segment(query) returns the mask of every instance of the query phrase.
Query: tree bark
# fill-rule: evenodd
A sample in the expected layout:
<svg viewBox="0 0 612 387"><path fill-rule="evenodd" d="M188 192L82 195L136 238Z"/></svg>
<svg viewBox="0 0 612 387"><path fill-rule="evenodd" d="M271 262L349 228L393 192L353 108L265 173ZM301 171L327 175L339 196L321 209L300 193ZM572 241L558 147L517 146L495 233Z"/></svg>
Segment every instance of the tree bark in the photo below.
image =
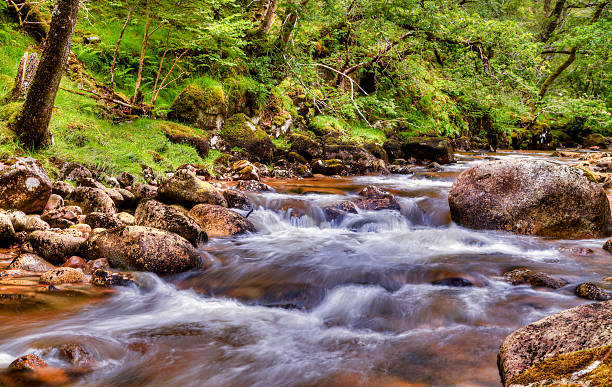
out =
<svg viewBox="0 0 612 387"><path fill-rule="evenodd" d="M276 11L278 4L278 0L268 0L264 11L262 20L259 28L259 32L264 34L268 33L275 19L276 15Z"/></svg>
<svg viewBox="0 0 612 387"><path fill-rule="evenodd" d="M37 70L39 62L38 55L35 53L29 54L26 52L21 59L14 85L9 97L8 96L8 101L14 101L26 98L27 92Z"/></svg>
<svg viewBox="0 0 612 387"><path fill-rule="evenodd" d="M139 98L138 94L140 86L142 81L142 77L147 46L149 37L150 37L149 31L151 22L150 15L150 3L147 2L146 19L145 31L141 48L138 72L134 90L134 94L131 101L134 105Z"/></svg>
<svg viewBox="0 0 612 387"><path fill-rule="evenodd" d="M134 4L134 6L129 8L127 16L125 21L123 25L116 43L113 55L113 58L110 70L110 74L111 78L110 81L110 85L111 89L114 89L114 71L118 54L119 49L124 33L128 25L130 20L133 13L140 3L140 0Z"/></svg>
<svg viewBox="0 0 612 387"><path fill-rule="evenodd" d="M55 100L62 76L65 70L70 51L74 29L77 19L79 7L79 0L56 0L48 35L43 51L40 63L26 97L22 112L15 125L15 131L23 145L34 148L38 148L49 145L51 141L51 134L49 130L49 124L52 116Z"/></svg>
<svg viewBox="0 0 612 387"><path fill-rule="evenodd" d="M552 12L550 16L547 16L546 21L543 27L539 37L539 41L545 43L549 40L551 36L557 27L566 2L566 0L557 0L555 7Z"/></svg>

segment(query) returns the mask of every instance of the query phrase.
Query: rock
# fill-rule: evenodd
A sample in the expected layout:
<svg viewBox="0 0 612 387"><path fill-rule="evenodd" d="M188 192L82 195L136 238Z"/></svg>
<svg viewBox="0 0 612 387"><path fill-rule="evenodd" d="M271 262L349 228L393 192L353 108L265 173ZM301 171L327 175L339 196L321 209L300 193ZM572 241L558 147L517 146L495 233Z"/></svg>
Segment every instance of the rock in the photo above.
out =
<svg viewBox="0 0 612 387"><path fill-rule="evenodd" d="M273 192L274 190L273 188L266 184L258 181L252 180L247 181L243 180L239 181L236 187L238 190L246 192Z"/></svg>
<svg viewBox="0 0 612 387"><path fill-rule="evenodd" d="M451 143L448 139L441 137L417 137L406 140L401 146L405 159L413 158L417 160L436 162L440 164L448 164L454 162L454 151Z"/></svg>
<svg viewBox="0 0 612 387"><path fill-rule="evenodd" d="M402 142L397 138L395 137L388 140L383 144L383 148L387 154L389 162L392 162L398 159L404 159L404 153L402 149Z"/></svg>
<svg viewBox="0 0 612 387"><path fill-rule="evenodd" d="M70 227L77 230L87 237L92 231L92 227L87 224L81 223L80 223Z"/></svg>
<svg viewBox="0 0 612 387"><path fill-rule="evenodd" d="M27 218L26 228L25 232L31 232L39 230L47 230L51 227L50 226L47 222L43 221L40 216L36 215L29 215Z"/></svg>
<svg viewBox="0 0 612 387"><path fill-rule="evenodd" d="M292 134L289 139L289 141L291 144L289 151L297 154L303 159L298 161L305 164L308 161L322 157L323 153L322 146L316 141L307 136L300 134Z"/></svg>
<svg viewBox="0 0 612 387"><path fill-rule="evenodd" d="M355 204L349 201L339 201L323 206L322 209L326 217L327 221L332 222L340 223L344 218L347 213L351 213L355 214L357 211Z"/></svg>
<svg viewBox="0 0 612 387"><path fill-rule="evenodd" d="M171 142L188 144L194 147L201 158L205 159L208 155L210 147L210 141L209 136L198 133L193 128L179 124L170 122L158 122L158 126L160 129Z"/></svg>
<svg viewBox="0 0 612 387"><path fill-rule="evenodd" d="M471 287L473 286L472 282L466 279L460 278L447 278L438 280L432 282L432 285L437 286L459 287Z"/></svg>
<svg viewBox="0 0 612 387"><path fill-rule="evenodd" d="M224 206L228 206L222 195L210 184L201 180L193 172L183 169L177 171L172 177L163 181L159 188L159 193L162 198L188 206L192 206L198 204L214 204Z"/></svg>
<svg viewBox="0 0 612 387"><path fill-rule="evenodd" d="M24 212L20 211L8 211L7 214L12 224L15 231L16 232L18 232L25 231L27 227L28 218L26 214Z"/></svg>
<svg viewBox="0 0 612 387"><path fill-rule="evenodd" d="M194 246L200 243L205 243L208 239L207 235L197 222L180 211L172 207L154 200L144 200L139 205L135 213L135 220L137 225L142 226L151 227L171 232L179 235L191 242Z"/></svg>
<svg viewBox="0 0 612 387"><path fill-rule="evenodd" d="M61 266L64 267L68 267L78 269L82 269L86 266L86 262L83 258L76 256L72 256Z"/></svg>
<svg viewBox="0 0 612 387"><path fill-rule="evenodd" d="M199 224L209 237L224 237L231 236L248 232L255 232L255 227L247 218L229 209L219 206L207 204L199 204L189 211L189 216L195 220Z"/></svg>
<svg viewBox="0 0 612 387"><path fill-rule="evenodd" d="M601 149L606 149L607 145L606 138L602 135L598 133L593 133L588 135L585 139L583 143L584 148L597 147Z"/></svg>
<svg viewBox="0 0 612 387"><path fill-rule="evenodd" d="M134 183L132 187L132 192L134 195L137 202L143 199L158 199L158 187L150 185L138 183Z"/></svg>
<svg viewBox="0 0 612 387"><path fill-rule="evenodd" d="M126 286L138 286L138 283L135 277L132 273L115 272L115 271L100 269L98 269L93 272L91 281L93 285L103 287Z"/></svg>
<svg viewBox="0 0 612 387"><path fill-rule="evenodd" d="M385 172L388 174L384 161L379 160L364 148L350 144L328 144L325 148L325 158L328 159L340 160L347 168L347 173L351 175L364 175L362 174Z"/></svg>
<svg viewBox="0 0 612 387"><path fill-rule="evenodd" d="M62 165L60 172L60 176L65 180L78 181L84 178L91 178L94 176L89 169L80 164L71 162L67 162Z"/></svg>
<svg viewBox="0 0 612 387"><path fill-rule="evenodd" d="M0 208L20 210L26 213L32 213L39 212L43 210L51 194L51 181L45 170L38 161L30 157L24 158L19 157L0 161Z"/></svg>
<svg viewBox="0 0 612 387"><path fill-rule="evenodd" d="M70 201L82 208L85 213L95 212L112 213L116 213L116 207L114 202L110 196L103 190L98 188L85 187L81 186L76 189L69 197Z"/></svg>
<svg viewBox="0 0 612 387"><path fill-rule="evenodd" d="M583 283L577 286L575 290L575 294L580 297L591 300L598 301L607 301L612 299L612 293L606 291L597 285L593 283L587 282L588 283Z"/></svg>
<svg viewBox="0 0 612 387"><path fill-rule="evenodd" d="M52 186L52 193L60 196L64 198L68 196L74 191L75 187L70 184L63 181L55 181Z"/></svg>
<svg viewBox="0 0 612 387"><path fill-rule="evenodd" d="M64 201L62 197L62 196L55 194L51 194L47 203L45 206L44 211L48 211L53 210L60 208L64 206Z"/></svg>
<svg viewBox="0 0 612 387"><path fill-rule="evenodd" d="M98 212L92 212L87 215L85 219L85 223L89 225L93 229L98 228L102 228L111 229L117 227L123 226L125 224L119 219L117 214L113 214Z"/></svg>
<svg viewBox="0 0 612 387"><path fill-rule="evenodd" d="M178 95L171 106L168 115L169 119L190 124L198 128L208 130L221 130L224 121L224 117L227 113L227 105L225 93L220 85L213 85L203 88L195 84L190 84Z"/></svg>
<svg viewBox="0 0 612 387"><path fill-rule="evenodd" d="M61 358L74 366L85 366L93 362L93 357L91 353L84 347L80 344L74 343L69 344L65 344L61 345L58 349L59 356Z"/></svg>
<svg viewBox="0 0 612 387"><path fill-rule="evenodd" d="M366 211L391 210L395 210L399 211L401 208L399 203L395 197L391 194L375 186L367 186L358 194L363 197L355 201L355 205L359 208Z"/></svg>
<svg viewBox="0 0 612 387"><path fill-rule="evenodd" d="M90 177L83 177L77 181L77 188L80 186L92 188L97 188L103 190L107 188L105 185Z"/></svg>
<svg viewBox="0 0 612 387"><path fill-rule="evenodd" d="M119 193L117 189L109 188L105 187L103 190L112 200L117 208L123 206L124 200L124 199L123 195Z"/></svg>
<svg viewBox="0 0 612 387"><path fill-rule="evenodd" d="M120 184L122 188L124 188L132 186L135 181L135 176L126 172L122 172L117 175L117 180Z"/></svg>
<svg viewBox="0 0 612 387"><path fill-rule="evenodd" d="M105 258L100 258L98 259L92 260L87 262L83 269L86 274L91 274L97 270L100 269L110 269L109 261Z"/></svg>
<svg viewBox="0 0 612 387"><path fill-rule="evenodd" d="M451 216L454 221L466 227L477 229L493 229L511 231L518 233L560 238L595 238L607 235L610 222L610 205L605 192L599 185L589 180L582 171L576 168L540 160L505 160L476 165L461 173L453 185L449 197Z"/></svg>
<svg viewBox="0 0 612 387"><path fill-rule="evenodd" d="M40 278L40 282L44 284L52 285L56 285L70 283L75 283L82 282L84 278L84 273L80 270L69 267L63 267L59 268L53 269L42 274Z"/></svg>
<svg viewBox="0 0 612 387"><path fill-rule="evenodd" d="M83 255L89 259L107 258L111 266L129 270L147 271L159 274L172 274L182 272L200 267L202 263L191 243L178 235L169 232L147 227L137 226L123 226L113 229L92 233L83 250Z"/></svg>
<svg viewBox="0 0 612 387"><path fill-rule="evenodd" d="M35 272L45 272L51 270L55 268L52 264L48 262L41 257L35 254L25 253L14 258L7 268L7 269L12 270L21 270Z"/></svg>
<svg viewBox="0 0 612 387"><path fill-rule="evenodd" d="M122 188L115 188L114 191L118 193L122 196L123 199L120 204L120 207L125 208L132 208L137 205L137 201L136 197L132 192Z"/></svg>
<svg viewBox="0 0 612 387"><path fill-rule="evenodd" d="M568 381L564 381L563 369L556 370L562 375L553 373L548 375L537 377L533 371L538 367L555 362L566 368L568 380L577 371L587 367L593 363L594 359L582 363L583 367L567 369L569 365L581 355L594 351L602 347L608 347L603 353L607 352L612 344L612 301L584 305L547 317L520 329L508 336L503 343L498 354L498 366L504 386L517 385L536 385L531 383L543 382L537 385L568 385ZM572 378L571 385L579 385L578 380ZM589 385L605 385L600 382Z"/></svg>
<svg viewBox="0 0 612 387"><path fill-rule="evenodd" d="M250 118L243 113L239 113L232 116L226 120L222 128L218 133L227 144L229 148L241 148L248 152L250 160L263 161L268 161L272 159L273 153L276 147L266 132L252 122Z"/></svg>
<svg viewBox="0 0 612 387"><path fill-rule="evenodd" d="M365 149L375 157L382 160L386 163L388 163L389 159L388 155L383 146L376 143L369 143L364 146Z"/></svg>
<svg viewBox="0 0 612 387"><path fill-rule="evenodd" d="M76 210L72 207L63 207L44 212L41 219L49 224L53 228L67 228L73 225L77 222L78 214Z"/></svg>
<svg viewBox="0 0 612 387"><path fill-rule="evenodd" d="M232 166L232 178L235 180L249 180L260 181L259 171L256 166L246 160L240 160L242 161L235 162Z"/></svg>
<svg viewBox="0 0 612 387"><path fill-rule="evenodd" d="M67 259L67 258L78 254L85 239L83 238L68 234L50 231L34 231L29 235L28 240L35 252L50 262L56 264L63 264Z"/></svg>
<svg viewBox="0 0 612 387"><path fill-rule="evenodd" d="M608 239L604 244L602 248L607 251L611 253L612 253L612 238L610 239Z"/></svg>
<svg viewBox="0 0 612 387"><path fill-rule="evenodd" d="M131 226L136 224L136 221L134 216L126 212L122 212L118 214L117 215L117 219L125 225Z"/></svg>
<svg viewBox="0 0 612 387"><path fill-rule="evenodd" d="M106 176L105 181L108 186L112 188L121 188L121 186L118 180L114 177L110 176Z"/></svg>
<svg viewBox="0 0 612 387"><path fill-rule="evenodd" d="M15 240L16 234L13 225L9 216L5 212L0 212L0 246L6 246L12 244Z"/></svg>
<svg viewBox="0 0 612 387"><path fill-rule="evenodd" d="M312 170L312 173L318 174L322 174L327 176L340 175L344 174L346 171L346 167L342 161L337 159L323 160L318 159L312 162L311 166Z"/></svg>
<svg viewBox="0 0 612 387"><path fill-rule="evenodd" d="M542 272L534 272L525 268L518 268L503 274L506 280L513 285L517 285L528 284L534 287L546 287L554 289L558 289L568 284L565 280L553 278Z"/></svg>
<svg viewBox="0 0 612 387"><path fill-rule="evenodd" d="M10 370L21 371L33 371L48 367L47 363L39 357L33 354L29 354L20 357L14 360L8 367Z"/></svg>
<svg viewBox="0 0 612 387"><path fill-rule="evenodd" d="M247 211L252 210L254 206L247 196L241 192L237 190L231 189L223 191L223 195L227 202L229 208L233 208L242 210Z"/></svg>

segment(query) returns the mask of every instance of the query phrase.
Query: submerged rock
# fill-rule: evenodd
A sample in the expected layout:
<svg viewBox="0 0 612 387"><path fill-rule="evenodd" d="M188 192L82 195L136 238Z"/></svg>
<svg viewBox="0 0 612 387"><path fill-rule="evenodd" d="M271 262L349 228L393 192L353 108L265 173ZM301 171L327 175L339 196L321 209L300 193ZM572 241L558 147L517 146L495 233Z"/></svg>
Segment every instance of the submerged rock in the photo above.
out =
<svg viewBox="0 0 612 387"><path fill-rule="evenodd" d="M68 267L59 268L53 269L42 274L40 278L40 282L44 284L52 285L56 285L70 283L75 283L82 282L84 278L84 275L82 271L74 268Z"/></svg>
<svg viewBox="0 0 612 387"><path fill-rule="evenodd" d="M45 170L39 162L31 157L23 158L22 157L0 161L0 208L21 210L26 213L33 213L43 211L52 191L52 184L50 179Z"/></svg>
<svg viewBox="0 0 612 387"><path fill-rule="evenodd" d="M159 195L164 199L188 206L192 206L198 204L211 204L227 206L226 201L216 188L210 184L200 179L192 172L186 169L180 169L170 178L165 180L160 184L159 191Z"/></svg>
<svg viewBox="0 0 612 387"><path fill-rule="evenodd" d="M189 212L189 216L192 218L205 230L209 237L225 237L255 231L254 225L245 217L229 209L219 206L207 204L201 204L196 206Z"/></svg>
<svg viewBox="0 0 612 387"><path fill-rule="evenodd" d="M608 292L597 285L593 283L587 282L588 283L583 283L577 286L575 290L575 294L583 298L596 301L606 301L612 299L612 293Z"/></svg>
<svg viewBox="0 0 612 387"><path fill-rule="evenodd" d="M459 287L472 287L473 283L470 281L466 279L462 278L447 278L438 280L432 282L432 285L437 286Z"/></svg>
<svg viewBox="0 0 612 387"><path fill-rule="evenodd" d="M598 352L605 353L610 349L601 350L612 345L612 301L579 306L545 318L519 329L506 338L500 348L498 355L498 365L502 381L505 386L515 385L527 385L531 383L560 384L567 384L566 378L571 378L572 374L591 365L596 358L587 359L578 365L583 367L567 367L573 363L567 360L577 359L588 353ZM556 372L542 373L533 372L536 368L561 360ZM573 379L571 383L577 383L581 380L588 380L589 374L585 373L578 378Z"/></svg>
<svg viewBox="0 0 612 387"><path fill-rule="evenodd" d="M605 192L598 184L589 180L580 169L541 160L505 160L476 165L461 173L453 185L449 197L449 201L452 219L463 226L476 229L495 229L527 234L560 238L593 238L607 235L610 222L610 205Z"/></svg>
<svg viewBox="0 0 612 387"><path fill-rule="evenodd" d="M334 222L338 223L342 221L346 215L346 214L351 213L356 214L357 210L355 204L349 201L339 201L337 202L331 203L323 206L322 209L326 217L326 220L330 222Z"/></svg>
<svg viewBox="0 0 612 387"><path fill-rule="evenodd" d="M107 258L111 266L130 270L147 271L159 274L172 274L187 271L201 266L201 262L192 244L182 237L176 234L148 227L138 226L124 226L94 233L87 242L83 250L83 255L89 259Z"/></svg>
<svg viewBox="0 0 612 387"><path fill-rule="evenodd" d="M151 227L175 233L186 239L195 245L206 242L208 238L206 233L197 222L177 209L154 200L143 200L135 211L135 221L137 225Z"/></svg>
<svg viewBox="0 0 612 387"><path fill-rule="evenodd" d="M567 281L553 278L542 272L534 272L525 268L518 268L503 274L505 279L513 285L517 285L528 284L534 287L546 287L554 289L557 289L567 285Z"/></svg>
<svg viewBox="0 0 612 387"><path fill-rule="evenodd" d="M85 238L79 237L68 233L64 233L49 231L35 231L30 234L28 239L35 252L52 263L57 264L62 264L70 257L78 254L82 245L85 241Z"/></svg>

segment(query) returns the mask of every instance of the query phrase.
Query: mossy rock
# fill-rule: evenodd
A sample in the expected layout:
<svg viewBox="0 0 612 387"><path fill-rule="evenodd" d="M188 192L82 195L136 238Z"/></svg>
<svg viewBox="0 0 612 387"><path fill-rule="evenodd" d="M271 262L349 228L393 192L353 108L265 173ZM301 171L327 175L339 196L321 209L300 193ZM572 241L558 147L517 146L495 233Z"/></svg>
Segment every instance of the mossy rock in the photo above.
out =
<svg viewBox="0 0 612 387"><path fill-rule="evenodd" d="M608 385L612 379L612 345L609 345L556 356L537 363L533 366L521 374L513 378L510 382L511 385L530 385L533 383L540 385L547 385L555 383L571 383L573 386L579 382L590 383L589 385L598 386Z"/></svg>
<svg viewBox="0 0 612 387"><path fill-rule="evenodd" d="M156 124L159 128L170 141L174 143L183 143L191 145L196 149L199 156L203 159L207 157L210 147L210 142L208 138L198 133L193 129L187 126L171 122L163 121Z"/></svg>
<svg viewBox="0 0 612 387"><path fill-rule="evenodd" d="M304 158L310 160L321 157L323 152L322 147L318 142L305 135L301 134L292 134L289 139L291 145L289 149L290 152L294 152L298 154Z"/></svg>
<svg viewBox="0 0 612 387"><path fill-rule="evenodd" d="M267 161L272 159L275 146L266 132L252 122L245 114L239 113L227 119L223 127L219 132L224 141L232 148L238 147L247 151L253 160L262 161Z"/></svg>
<svg viewBox="0 0 612 387"><path fill-rule="evenodd" d="M604 136L598 133L593 133L588 135L585 139L583 144L585 148L594 147L598 147L602 149L606 149L607 145L606 140Z"/></svg>
<svg viewBox="0 0 612 387"><path fill-rule="evenodd" d="M446 164L454 162L454 151L451 143L448 139L441 137L417 137L413 138L410 138L403 143L401 148L403 151L406 158L414 158L423 161L434 161L442 164Z"/></svg>
<svg viewBox="0 0 612 387"><path fill-rule="evenodd" d="M318 136L324 136L328 135L332 133L339 133L343 131L342 127L335 119L331 119L324 117L316 117L310 124L308 128L310 130Z"/></svg>
<svg viewBox="0 0 612 387"><path fill-rule="evenodd" d="M220 129L223 124L223 119L227 111L226 97L222 87L220 85L216 85L203 88L195 84L190 84L179 94L173 103L168 114L168 119L190 124L198 128L209 130Z"/></svg>

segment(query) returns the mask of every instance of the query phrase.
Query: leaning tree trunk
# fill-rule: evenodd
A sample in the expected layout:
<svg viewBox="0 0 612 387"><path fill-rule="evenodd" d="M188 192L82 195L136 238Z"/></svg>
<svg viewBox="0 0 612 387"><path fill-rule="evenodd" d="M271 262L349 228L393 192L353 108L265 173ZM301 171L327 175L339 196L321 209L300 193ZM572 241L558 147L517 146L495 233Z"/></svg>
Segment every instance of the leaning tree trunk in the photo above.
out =
<svg viewBox="0 0 612 387"><path fill-rule="evenodd" d="M77 20L79 5L79 0L56 0L48 35L37 71L29 88L21 114L16 123L14 129L23 145L34 148L38 148L51 144L51 138L49 127L58 88L68 60L74 28Z"/></svg>
<svg viewBox="0 0 612 387"><path fill-rule="evenodd" d="M36 53L28 54L27 52L22 56L15 81L14 86L8 98L8 101L14 101L26 98L27 92L37 70L39 62L38 56Z"/></svg>

